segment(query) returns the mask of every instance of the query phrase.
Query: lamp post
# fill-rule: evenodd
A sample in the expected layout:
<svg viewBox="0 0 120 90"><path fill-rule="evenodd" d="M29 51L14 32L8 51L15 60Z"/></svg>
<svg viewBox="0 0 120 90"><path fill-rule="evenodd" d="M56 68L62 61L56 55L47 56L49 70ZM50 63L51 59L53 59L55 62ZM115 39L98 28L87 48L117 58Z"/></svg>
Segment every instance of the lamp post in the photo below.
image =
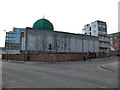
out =
<svg viewBox="0 0 120 90"><path fill-rule="evenodd" d="M5 48L6 60L8 60L8 53L6 43L6 39L7 37L5 35ZM5 32L6 34L6 30L2 30Z"/></svg>

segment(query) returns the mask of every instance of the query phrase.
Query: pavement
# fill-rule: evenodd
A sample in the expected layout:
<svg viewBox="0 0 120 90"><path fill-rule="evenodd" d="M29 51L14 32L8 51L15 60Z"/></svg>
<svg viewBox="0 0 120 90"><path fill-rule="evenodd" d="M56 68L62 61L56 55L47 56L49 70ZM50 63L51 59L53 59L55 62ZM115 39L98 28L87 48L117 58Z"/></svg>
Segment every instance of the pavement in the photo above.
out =
<svg viewBox="0 0 120 90"><path fill-rule="evenodd" d="M107 70L112 71L118 70L118 65L119 61L114 62L105 64L99 65L100 67Z"/></svg>

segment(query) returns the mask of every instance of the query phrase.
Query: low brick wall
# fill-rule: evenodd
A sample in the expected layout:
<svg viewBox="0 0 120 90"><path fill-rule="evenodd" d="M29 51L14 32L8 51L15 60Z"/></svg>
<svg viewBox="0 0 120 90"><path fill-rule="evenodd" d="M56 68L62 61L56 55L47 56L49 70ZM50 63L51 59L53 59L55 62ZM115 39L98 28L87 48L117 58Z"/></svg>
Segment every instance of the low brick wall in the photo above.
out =
<svg viewBox="0 0 120 90"><path fill-rule="evenodd" d="M117 55L117 52L115 51L110 51L110 55L113 56L113 55Z"/></svg>
<svg viewBox="0 0 120 90"><path fill-rule="evenodd" d="M27 60L27 54L2 54L2 59L15 60Z"/></svg>
<svg viewBox="0 0 120 90"><path fill-rule="evenodd" d="M96 58L104 58L105 57L105 53L99 52L100 53L96 53Z"/></svg>
<svg viewBox="0 0 120 90"><path fill-rule="evenodd" d="M53 53L49 54L43 53L45 54L41 53L39 54L6 54L8 55L4 54L2 55L2 59L15 60L31 61L45 61L49 62L60 61L67 61L82 60L83 59L83 53L79 53L65 54L67 53L61 54L57 54ZM100 58L105 57L105 54L103 53L97 53L96 56L96 58ZM88 58L88 57L87 53L84 54L86 58L87 60Z"/></svg>

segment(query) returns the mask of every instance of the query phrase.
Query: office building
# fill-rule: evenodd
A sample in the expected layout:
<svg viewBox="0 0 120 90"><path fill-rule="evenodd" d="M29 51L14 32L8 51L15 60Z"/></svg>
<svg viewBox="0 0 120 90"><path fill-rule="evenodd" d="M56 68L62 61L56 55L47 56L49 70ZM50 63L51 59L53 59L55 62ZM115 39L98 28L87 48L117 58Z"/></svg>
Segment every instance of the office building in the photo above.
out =
<svg viewBox="0 0 120 90"><path fill-rule="evenodd" d="M84 34L92 36L95 36L99 38L99 48L100 52L103 52L108 53L109 51L109 35L107 33L107 26L106 22L101 21L97 20L98 21L95 21L90 24L85 25L83 31L84 29Z"/></svg>

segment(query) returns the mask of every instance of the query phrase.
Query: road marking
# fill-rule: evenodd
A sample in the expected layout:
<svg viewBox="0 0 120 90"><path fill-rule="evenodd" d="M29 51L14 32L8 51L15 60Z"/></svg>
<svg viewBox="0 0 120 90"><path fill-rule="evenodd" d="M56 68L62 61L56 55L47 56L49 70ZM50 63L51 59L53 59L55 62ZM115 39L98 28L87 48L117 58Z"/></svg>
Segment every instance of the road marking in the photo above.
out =
<svg viewBox="0 0 120 90"><path fill-rule="evenodd" d="M38 74L41 74L45 76L48 74L41 72L40 72L29 70L30 72Z"/></svg>
<svg viewBox="0 0 120 90"><path fill-rule="evenodd" d="M39 72L36 72L32 71L37 74L41 74L45 76L47 75L47 74Z"/></svg>

